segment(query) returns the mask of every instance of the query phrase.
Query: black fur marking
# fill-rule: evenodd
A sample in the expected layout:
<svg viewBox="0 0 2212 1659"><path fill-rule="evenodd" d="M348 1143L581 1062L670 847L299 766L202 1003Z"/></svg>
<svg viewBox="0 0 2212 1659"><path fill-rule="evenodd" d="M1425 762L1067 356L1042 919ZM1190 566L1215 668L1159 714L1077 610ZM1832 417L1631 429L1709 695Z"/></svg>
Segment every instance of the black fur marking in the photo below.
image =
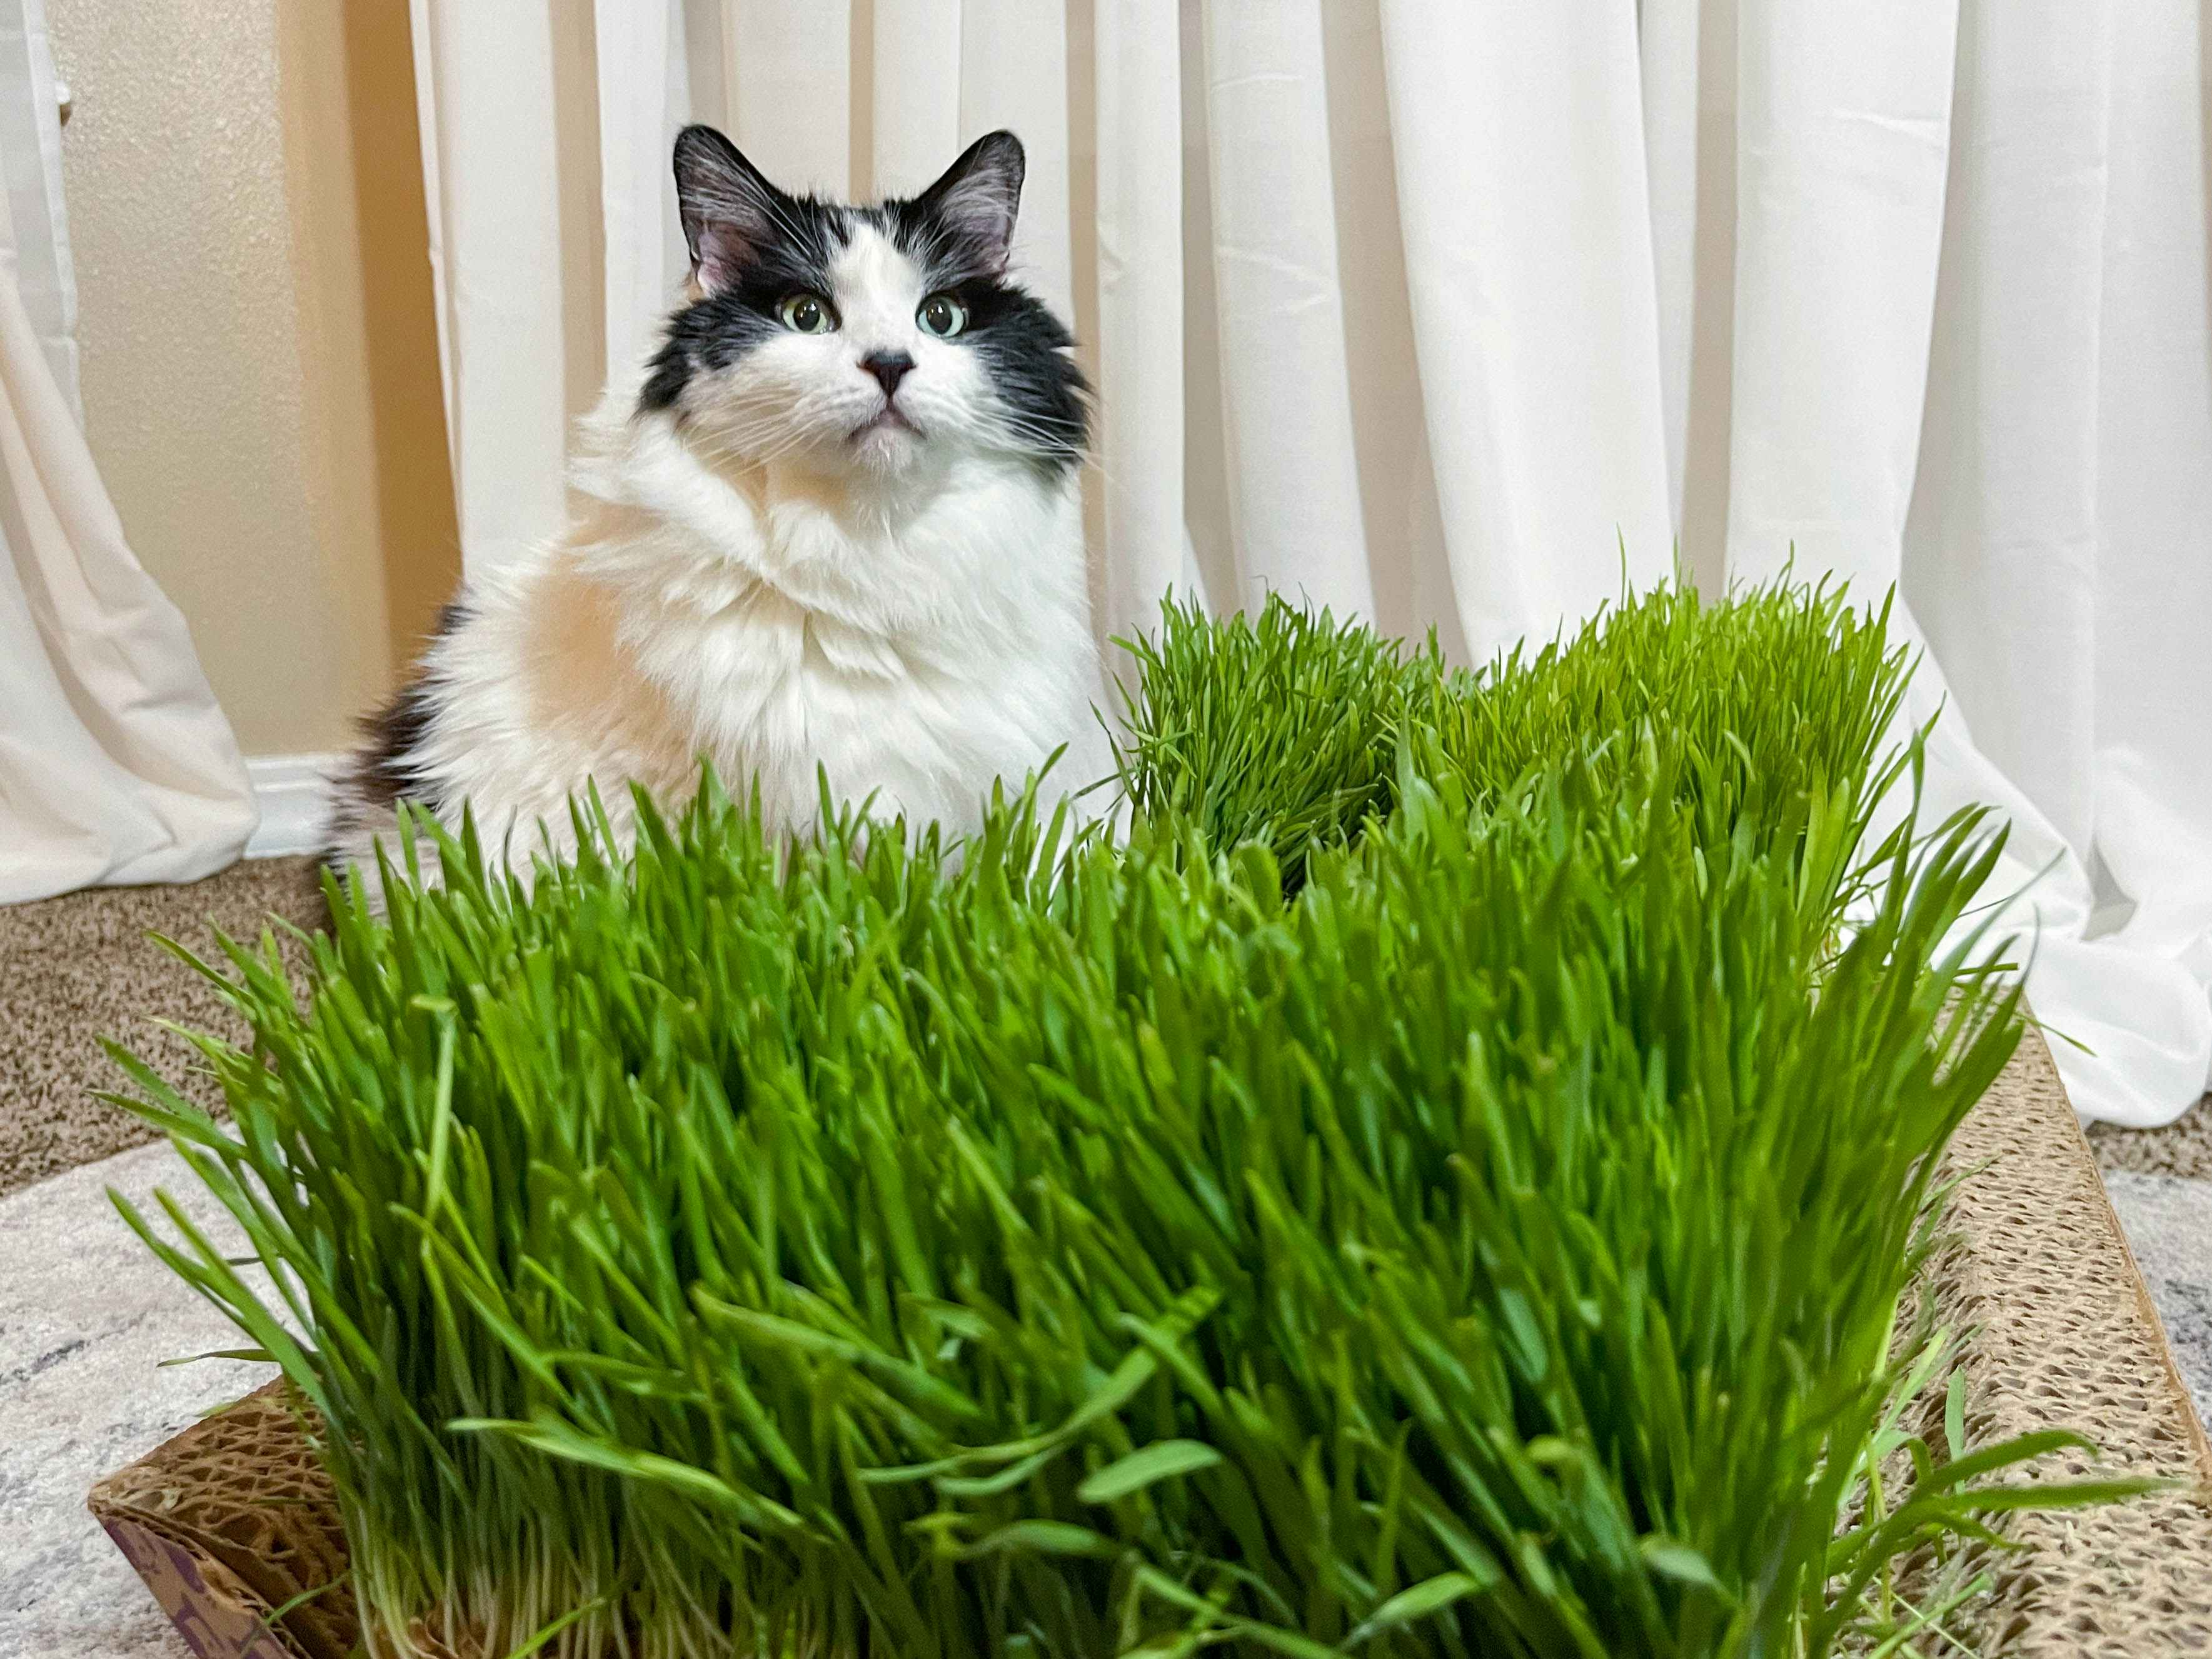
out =
<svg viewBox="0 0 2212 1659"><path fill-rule="evenodd" d="M668 320L664 344L653 358L639 403L643 410L676 408L692 378L701 372L720 370L784 328L775 311L781 301L799 291L826 295L830 284L830 267L850 238L846 210L808 198L779 197L775 216L777 234L762 245L732 283L677 311Z"/></svg>
<svg viewBox="0 0 2212 1659"><path fill-rule="evenodd" d="M440 700L436 684L425 665L419 660L411 677L382 708L360 722L366 741L337 782L337 798L342 817L365 804L371 811L389 810L404 799L436 813L443 803L422 790L416 757L434 724ZM454 634L466 614L458 600L444 606L425 647ZM334 869L343 869L342 848L334 845L323 861Z"/></svg>
<svg viewBox="0 0 2212 1659"><path fill-rule="evenodd" d="M1080 464L1088 446L1091 388L1072 358L1073 336L1044 304L1003 274L1004 244L976 233L977 215L947 210L943 203L962 169L981 157L986 166L1012 170L1013 191L1020 186L1020 149L1009 135L995 134L972 147L945 176L917 198L854 208L775 191L768 217L773 231L757 242L733 282L673 313L640 397L640 411L682 410L684 394L696 375L721 369L784 328L775 308L793 292L830 293L830 268L858 226L869 225L887 237L926 273L927 291L951 293L968 312L968 327L952 342L978 353L1004 411L1010 447L1026 453L1048 472L1060 472Z"/></svg>
<svg viewBox="0 0 2212 1659"><path fill-rule="evenodd" d="M380 711L365 722L371 741L360 773L373 799L387 805L405 798L435 810L440 803L422 794L414 787L418 780L414 756L427 738L434 716L437 701L427 679L420 675L403 687Z"/></svg>
<svg viewBox="0 0 2212 1659"><path fill-rule="evenodd" d="M1022 289L995 281L961 283L950 289L969 311L970 325L960 337L982 356L990 380L1003 405L1018 447L1030 452L1047 467L1056 471L1080 465L1088 446L1090 386L1072 358L1073 337L1048 307Z"/></svg>

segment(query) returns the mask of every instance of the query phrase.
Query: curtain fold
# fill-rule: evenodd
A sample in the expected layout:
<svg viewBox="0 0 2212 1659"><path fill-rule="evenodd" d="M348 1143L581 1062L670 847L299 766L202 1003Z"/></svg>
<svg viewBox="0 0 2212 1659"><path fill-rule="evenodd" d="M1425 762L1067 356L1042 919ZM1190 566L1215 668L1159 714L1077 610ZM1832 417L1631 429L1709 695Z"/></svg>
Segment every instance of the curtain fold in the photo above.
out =
<svg viewBox="0 0 2212 1659"><path fill-rule="evenodd" d="M1106 0L1096 9L1094 55L1096 216L1095 375L1099 394L1097 491L1103 531L1103 629L1114 634L1140 624L1170 586L1182 586L1194 559L1187 543L1184 464L1186 443L1183 209L1185 159L1181 121L1182 57L1176 0Z"/></svg>
<svg viewBox="0 0 2212 1659"><path fill-rule="evenodd" d="M464 0L411 0L426 206L458 526L466 568L489 568L559 529L564 515L563 464L569 406L565 369L569 334L597 325L600 296L573 292L562 257L562 166L556 86L590 82L557 76L556 52L568 43L553 28L553 9L485 6ZM660 215L641 202L625 212L625 223L657 222ZM617 193L642 180L627 173L613 179ZM574 113L598 124L595 108Z"/></svg>
<svg viewBox="0 0 2212 1659"><path fill-rule="evenodd" d="M88 885L194 880L235 860L258 820L235 741L200 672L184 621L132 556L82 434L74 334L75 293L58 177L58 113L40 0L13 0L0 8L0 162L7 186L0 208L0 903L40 898Z"/></svg>
<svg viewBox="0 0 2212 1659"><path fill-rule="evenodd" d="M1239 601L1277 590L1344 614L1376 615L1365 555L1330 169L1323 28L1318 4L1289 4L1264 14L1234 6L1209 9L1204 19L1206 137L1229 541L1235 558ZM1295 422L1279 418L1287 407L1301 410Z"/></svg>
<svg viewBox="0 0 2212 1659"><path fill-rule="evenodd" d="M1448 0L1382 0L1382 11L1390 116L1420 384L1435 470L1461 628L1477 659L1588 614L1624 590L1664 578L1672 566L1659 397L1657 327L1634 19L1628 8L1468 7Z"/></svg>
<svg viewBox="0 0 2212 1659"><path fill-rule="evenodd" d="M1271 586L1443 641L1462 661L1552 633L1680 566L1702 584L1833 572L1869 603L1895 586L1901 635L1922 652L1911 714L1935 717L1924 811L1986 802L2011 822L2004 922L2035 930L2030 994L2052 1027L2074 1099L2087 1115L2142 1124L2171 1118L2204 1090L2212 1048L2212 385L2205 232L2207 44L2197 0L1884 0L1833 14L1778 0L1644 0L1636 8L1475 8L1437 0L853 0L799 9L755 0L601 1L592 110L521 23L460 0L416 0L453 422L471 567L491 564L522 524L558 525L557 375L543 362L586 314L619 374L683 274L664 152L682 118L717 120L780 181L864 194L911 191L991 126L1019 131L1030 156L1016 264L1074 323L1101 396L1097 462L1087 481L1102 635L1143 625L1169 587L1234 605ZM580 121L599 138L596 286L548 246L570 240L555 126ZM477 289L494 269L514 292L489 303Z"/></svg>
<svg viewBox="0 0 2212 1659"><path fill-rule="evenodd" d="M691 119L691 73L682 0L594 0L595 82L601 191L605 362L623 365L641 360L653 348L654 325L687 269L687 253L678 222L660 209L661 180L668 169L671 137Z"/></svg>
<svg viewBox="0 0 2212 1659"><path fill-rule="evenodd" d="M15 254L14 264L17 291L59 389L79 426L82 421L76 344L75 282L64 205L57 88L41 0L15 0L0 9L0 149Z"/></svg>

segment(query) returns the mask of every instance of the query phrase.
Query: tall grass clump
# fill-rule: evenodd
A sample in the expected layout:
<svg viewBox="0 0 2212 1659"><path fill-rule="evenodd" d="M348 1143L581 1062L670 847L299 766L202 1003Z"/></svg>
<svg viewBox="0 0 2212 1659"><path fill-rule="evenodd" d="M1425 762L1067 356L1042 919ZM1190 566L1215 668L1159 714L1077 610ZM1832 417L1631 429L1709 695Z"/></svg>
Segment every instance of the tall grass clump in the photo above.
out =
<svg viewBox="0 0 2212 1659"><path fill-rule="evenodd" d="M1940 1333L1898 1331L1899 1302L1929 1241L1936 1153L2016 1042L2018 1000L1978 941L1949 945L1998 848L1974 817L1813 863L1803 849L1852 835L1854 792L1818 793L1802 835L1717 834L1711 780L1658 709L1494 786L1454 765L1425 776L1401 740L1390 811L1361 835L1273 848L1168 793L1117 847L1006 803L958 857L846 819L789 848L712 786L673 823L642 805L636 856L545 872L528 897L487 876L477 848L442 840L445 890L394 893L388 924L349 889L300 998L268 940L212 969L253 1040L200 1042L233 1116L219 1124L132 1059L133 1108L165 1129L242 1226L276 1290L261 1289L174 1206L132 1221L171 1267L237 1321L319 1413L372 1650L403 1654L422 1634L493 1655L535 1641L569 1654L1155 1655L1810 1656L1907 1634L1887 1594L1891 1564L2020 1504L2087 1500L2120 1489L1991 1483L2067 1436L1930 1449L1899 1427L1902 1397L1941 1363ZM1847 939L1805 926L1881 862Z"/></svg>
<svg viewBox="0 0 2212 1659"><path fill-rule="evenodd" d="M1703 842L1780 848L1816 872L1859 856L1878 801L1899 782L1907 758L1893 738L1911 667L1905 649L1887 641L1888 602L1871 614L1853 606L1841 586L1778 584L1704 601L1693 587L1661 587L1627 601L1532 653L1518 647L1474 676L1427 673L1410 679L1400 720L1416 772L1461 777L1480 799L1491 799L1563 755L1589 752L1597 769L1632 787L1639 744L1654 741L1681 761L1675 777ZM1821 875L1808 883L1817 927L1832 926L1856 890Z"/></svg>
<svg viewBox="0 0 2212 1659"><path fill-rule="evenodd" d="M1778 584L1705 600L1693 587L1659 587L1623 602L1534 652L1518 646L1473 676L1429 673L1414 684L1404 723L1417 740L1421 769L1456 771L1483 792L1496 792L1556 758L1604 744L1613 764L1632 770L1632 747L1604 740L1651 732L1691 763L1682 781L1717 797L1709 807L1698 797L1709 839L1746 820L1770 840L1774 826L1796 823L1836 789L1887 780L1881 761L1910 670L1905 649L1887 641L1888 604L1871 614L1852 605L1842 586Z"/></svg>
<svg viewBox="0 0 2212 1659"><path fill-rule="evenodd" d="M1250 841L1266 843L1294 889L1313 850L1347 840L1364 819L1387 809L1395 772L1392 720L1401 703L1400 680L1412 665L1435 662L1434 647L1412 656L1361 625L1269 598L1255 617L1212 617L1195 602L1164 601L1158 630L1121 641L1134 673L1121 687L1129 714L1117 745L1121 788L1136 812L1193 824L1209 847L1226 848Z"/></svg>
<svg viewBox="0 0 2212 1659"><path fill-rule="evenodd" d="M1420 777L1458 776L1482 805L1567 757L1589 757L1598 769L1630 767L1647 736L1681 759L1674 781L1695 805L1701 839L1717 843L1741 831L1816 863L1857 854L1874 804L1899 781L1904 751L1887 752L1910 669L1905 650L1887 642L1888 605L1870 615L1851 605L1840 586L1782 583L1705 600L1692 587L1660 587L1630 599L1534 652L1519 647L1473 672L1448 669L1433 641L1410 653L1362 629L1269 597L1255 617L1212 617L1194 603L1164 603L1156 633L1123 642L1134 667L1130 728L1121 757L1125 792L1141 811L1170 811L1200 826L1214 847L1265 841L1296 887L1309 849L1347 842L1389 808L1401 762ZM1824 823L1841 838L1823 843L1808 839Z"/></svg>

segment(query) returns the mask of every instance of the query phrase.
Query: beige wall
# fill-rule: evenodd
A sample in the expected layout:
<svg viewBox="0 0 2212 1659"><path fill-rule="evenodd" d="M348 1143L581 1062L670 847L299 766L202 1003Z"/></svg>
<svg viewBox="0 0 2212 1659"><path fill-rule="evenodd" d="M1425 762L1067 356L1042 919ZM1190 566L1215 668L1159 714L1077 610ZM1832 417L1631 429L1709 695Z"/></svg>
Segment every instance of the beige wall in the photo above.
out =
<svg viewBox="0 0 2212 1659"><path fill-rule="evenodd" d="M63 140L65 189L77 278L84 404L90 445L137 554L189 620L204 665L248 755L331 749L345 742L350 720L383 694L459 573L424 234L406 3L394 0L48 0L56 59L75 100Z"/></svg>

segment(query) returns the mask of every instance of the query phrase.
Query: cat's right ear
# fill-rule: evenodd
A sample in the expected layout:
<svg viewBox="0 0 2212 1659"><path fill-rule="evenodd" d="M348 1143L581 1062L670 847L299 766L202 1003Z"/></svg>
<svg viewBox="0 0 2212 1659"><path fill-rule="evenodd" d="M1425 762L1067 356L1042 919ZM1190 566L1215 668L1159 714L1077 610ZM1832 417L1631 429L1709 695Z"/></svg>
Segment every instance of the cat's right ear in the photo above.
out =
<svg viewBox="0 0 2212 1659"><path fill-rule="evenodd" d="M726 289L756 257L774 227L780 193L725 136L710 126L693 124L679 132L674 146L673 164L681 220L690 257L694 280L709 296Z"/></svg>

